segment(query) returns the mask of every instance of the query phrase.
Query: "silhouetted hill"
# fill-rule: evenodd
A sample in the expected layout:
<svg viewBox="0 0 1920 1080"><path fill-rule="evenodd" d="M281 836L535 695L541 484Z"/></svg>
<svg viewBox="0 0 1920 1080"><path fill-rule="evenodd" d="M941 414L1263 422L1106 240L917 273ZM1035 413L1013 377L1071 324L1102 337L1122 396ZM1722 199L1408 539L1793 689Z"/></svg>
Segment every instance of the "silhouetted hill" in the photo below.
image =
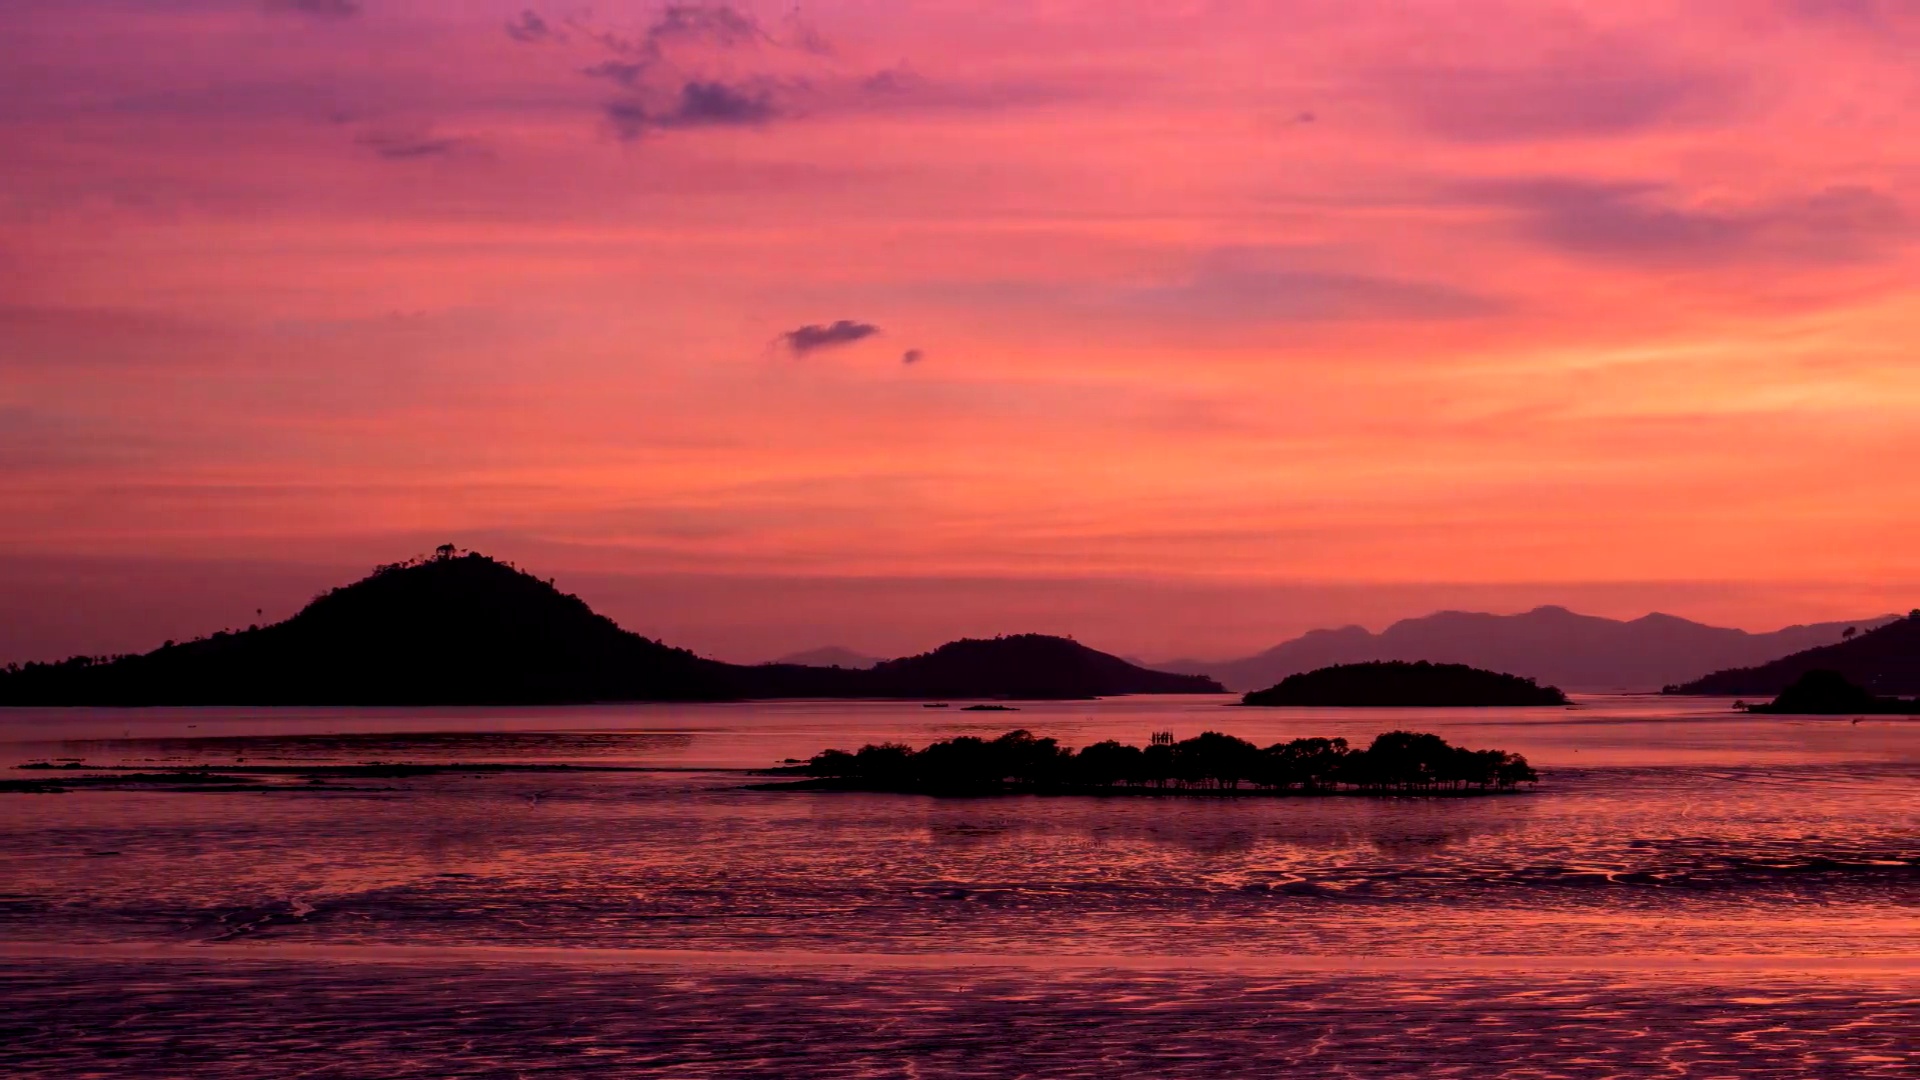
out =
<svg viewBox="0 0 1920 1080"><path fill-rule="evenodd" d="M383 566L359 582L324 593L287 621L101 662L78 659L51 665L29 665L0 679L0 704L420 704L547 703L607 700L714 700L771 693L830 693L839 674L803 668L742 670L630 633L551 584L485 556L444 551L433 560Z"/></svg>
<svg viewBox="0 0 1920 1080"><path fill-rule="evenodd" d="M1454 664L1434 664L1426 662L1376 661L1328 667L1311 672L1291 675L1273 687L1244 695L1243 704L1251 706L1427 707L1536 706L1567 704L1567 699L1558 688L1539 686L1531 679Z"/></svg>
<svg viewBox="0 0 1920 1080"><path fill-rule="evenodd" d="M772 663L818 667L837 667L851 669L868 669L880 662L881 658L865 655L841 646L827 646L786 655L777 659Z"/></svg>
<svg viewBox="0 0 1920 1080"><path fill-rule="evenodd" d="M1220 693L1223 688L1210 678L1149 670L1061 637L1032 634L980 639L960 639L926 654L881 662L871 672L879 689L888 696L1043 698L1076 698L1123 694L1185 693Z"/></svg>
<svg viewBox="0 0 1920 1080"><path fill-rule="evenodd" d="M1824 715L1920 714L1920 700L1878 696L1851 682L1838 672L1827 670L1814 670L1806 673L1780 693L1771 703L1747 706L1749 712L1783 714Z"/></svg>
<svg viewBox="0 0 1920 1080"><path fill-rule="evenodd" d="M1429 661L1511 672L1563 687L1590 690L1651 690L1717 668L1760 663L1837 639L1851 625L1863 631L1894 619L1893 615L1855 622L1795 626L1764 634L1709 626L1660 613L1625 621L1582 615L1551 606L1512 616L1448 611L1396 623L1378 635L1357 626L1311 632L1249 658L1223 662L1183 661L1155 665L1165 670L1211 675L1235 691L1270 686L1289 675L1333 665L1379 660Z"/></svg>
<svg viewBox="0 0 1920 1080"><path fill-rule="evenodd" d="M1670 693L1736 696L1777 695L1812 671L1832 671L1872 695L1920 694L1920 610L1912 615L1864 632L1851 639L1798 652L1757 666L1720 671L1668 689Z"/></svg>
<svg viewBox="0 0 1920 1080"><path fill-rule="evenodd" d="M81 658L0 670L0 705L373 705L564 703L598 701L700 701L790 697L925 697L1073 696L1168 692L1210 681L1145 671L1061 639L1013 638L981 643L961 642L900 665L884 677L866 671L781 664L742 666L710 660L624 630L552 584L479 554L459 554L449 545L431 559L383 566L359 582L324 593L287 621L116 658Z"/></svg>

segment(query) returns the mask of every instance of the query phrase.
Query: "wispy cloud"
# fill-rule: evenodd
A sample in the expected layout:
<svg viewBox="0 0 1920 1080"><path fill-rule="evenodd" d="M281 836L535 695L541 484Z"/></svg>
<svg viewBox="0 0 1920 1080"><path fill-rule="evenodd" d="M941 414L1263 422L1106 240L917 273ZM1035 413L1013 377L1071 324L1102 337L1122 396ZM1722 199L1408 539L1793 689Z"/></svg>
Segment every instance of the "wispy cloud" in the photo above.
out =
<svg viewBox="0 0 1920 1080"><path fill-rule="evenodd" d="M345 19L361 14L362 7L358 0L269 0L268 8L289 11L324 19Z"/></svg>
<svg viewBox="0 0 1920 1080"><path fill-rule="evenodd" d="M629 60L608 59L581 69L581 73L591 78L603 78L630 87L637 86L653 65L647 60Z"/></svg>
<svg viewBox="0 0 1920 1080"><path fill-rule="evenodd" d="M1458 318L1490 314L1502 306L1494 299L1444 284L1315 267L1306 263L1295 253L1285 249L1230 248L1213 251L1200 259L1184 282L1125 292L1123 304L1131 312L1239 322L1316 322L1368 319L1420 320Z"/></svg>
<svg viewBox="0 0 1920 1080"><path fill-rule="evenodd" d="M446 157L468 149L471 144L469 140L454 137L434 135L426 131L374 130L361 133L354 141L383 159L399 161Z"/></svg>
<svg viewBox="0 0 1920 1080"><path fill-rule="evenodd" d="M1406 67L1385 72L1379 79L1396 106L1422 130L1444 139L1473 143L1519 142L1546 139L1615 137L1656 126L1724 113L1735 92L1721 73L1665 60L1629 43L1593 41L1518 64L1496 62Z"/></svg>
<svg viewBox="0 0 1920 1080"><path fill-rule="evenodd" d="M1689 203L1661 185L1553 179L1475 184L1464 188L1467 198L1500 206L1518 214L1524 233L1541 243L1573 254L1613 260L1666 263L1707 263L1756 258L1816 262L1850 261L1873 256L1903 242L1912 224L1903 206L1888 194L1865 186L1834 186L1809 194L1755 203Z"/></svg>
<svg viewBox="0 0 1920 1080"><path fill-rule="evenodd" d="M527 44L540 44L564 39L559 32L539 14L531 9L526 9L505 25L505 31L514 40Z"/></svg>

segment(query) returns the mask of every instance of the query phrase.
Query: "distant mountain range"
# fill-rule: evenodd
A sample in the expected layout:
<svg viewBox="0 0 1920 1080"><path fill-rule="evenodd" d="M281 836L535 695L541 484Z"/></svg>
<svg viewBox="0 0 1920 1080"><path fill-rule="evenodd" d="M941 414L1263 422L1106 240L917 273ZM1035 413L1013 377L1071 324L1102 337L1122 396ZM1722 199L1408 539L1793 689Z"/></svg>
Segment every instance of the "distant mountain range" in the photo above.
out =
<svg viewBox="0 0 1920 1080"><path fill-rule="evenodd" d="M1920 694L1920 609L1907 616L1841 641L1825 644L1753 666L1720 671L1668 689L1671 693L1736 696L1779 695L1815 672L1837 674L1840 680L1869 696Z"/></svg>
<svg viewBox="0 0 1920 1080"><path fill-rule="evenodd" d="M857 669L869 669L880 663L882 658L862 654L841 646L828 646L790 654L778 658L771 663L819 667Z"/></svg>
<svg viewBox="0 0 1920 1080"><path fill-rule="evenodd" d="M149 653L113 658L82 657L0 670L0 705L398 705L559 703L601 701L703 701L777 698L972 697L1072 698L1134 693L1207 693L1221 690L1210 678L1149 671L1063 638L1034 635L953 642L928 654L885 662L872 671L787 664L740 666L707 659L627 631L542 579L476 553L458 553L449 545L430 559L384 566L359 582L326 592L285 622L163 646Z"/></svg>
<svg viewBox="0 0 1920 1080"><path fill-rule="evenodd" d="M1358 626L1311 632L1251 657L1219 662L1183 660L1153 665L1161 670L1211 676L1236 692L1271 687L1290 675L1341 664L1395 660L1461 664L1522 676L1563 688L1590 691L1652 691L1720 669L1761 664L1803 649L1838 642L1849 626L1864 632L1897 619L1892 615L1856 621L1793 626L1767 634L1717 627L1656 613L1629 622L1579 614L1550 605L1514 616L1448 611L1397 622L1378 635Z"/></svg>

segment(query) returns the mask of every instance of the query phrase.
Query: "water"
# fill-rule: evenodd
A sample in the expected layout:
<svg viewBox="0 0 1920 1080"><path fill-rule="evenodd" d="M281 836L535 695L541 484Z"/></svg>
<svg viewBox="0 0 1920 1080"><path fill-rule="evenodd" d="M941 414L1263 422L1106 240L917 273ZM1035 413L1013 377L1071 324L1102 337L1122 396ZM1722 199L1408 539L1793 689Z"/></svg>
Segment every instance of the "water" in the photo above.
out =
<svg viewBox="0 0 1920 1080"><path fill-rule="evenodd" d="M10 1076L963 1076L1254 1075L1291 1065L1329 1076L1920 1076L1920 731L1914 720L1749 717L1721 702L1589 697L1570 710L1237 710L1208 698L1027 705L1019 714L971 714L888 703L483 710L93 710L0 713L0 764L67 758L124 766L552 762L647 770L327 779L277 773L255 791L0 794L0 1071ZM997 733L1017 724L1071 743L1219 729L1259 741L1411 728L1526 754L1546 775L1535 793L1487 799L980 799L753 791L747 770L867 741Z"/></svg>

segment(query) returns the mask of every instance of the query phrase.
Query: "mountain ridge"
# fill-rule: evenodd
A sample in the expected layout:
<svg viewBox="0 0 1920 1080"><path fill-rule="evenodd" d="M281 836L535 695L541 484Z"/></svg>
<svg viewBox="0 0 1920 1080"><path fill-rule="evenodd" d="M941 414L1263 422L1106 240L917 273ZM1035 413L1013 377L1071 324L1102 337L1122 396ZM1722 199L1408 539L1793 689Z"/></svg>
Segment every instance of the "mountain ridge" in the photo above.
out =
<svg viewBox="0 0 1920 1080"><path fill-rule="evenodd" d="M1760 664L1810 647L1836 641L1848 626L1867 631L1899 617L1890 615L1855 621L1791 626L1762 634L1713 626L1656 611L1627 621L1580 614L1558 605L1544 605L1514 616L1449 610L1397 621L1377 634L1357 625L1313 630L1249 657L1221 661L1175 660L1153 665L1159 670L1212 676L1233 691L1261 690L1293 675L1336 665L1395 660L1461 664L1520 675L1563 688L1590 691L1652 691L1720 669Z"/></svg>

